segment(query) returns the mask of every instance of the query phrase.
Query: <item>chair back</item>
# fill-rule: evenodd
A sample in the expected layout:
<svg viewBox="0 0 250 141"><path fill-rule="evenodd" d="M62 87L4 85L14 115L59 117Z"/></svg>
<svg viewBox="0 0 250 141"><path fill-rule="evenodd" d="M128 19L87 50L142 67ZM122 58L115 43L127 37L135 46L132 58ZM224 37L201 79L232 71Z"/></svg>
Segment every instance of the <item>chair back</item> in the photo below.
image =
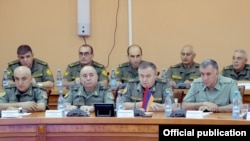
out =
<svg viewBox="0 0 250 141"><path fill-rule="evenodd" d="M178 99L178 103L182 103L184 96L184 91L180 90L177 91L176 90L173 94L173 97Z"/></svg>
<svg viewBox="0 0 250 141"><path fill-rule="evenodd" d="M243 100L245 91L245 86L243 85L239 85L238 88L241 95L243 102L244 100L244 98Z"/></svg>

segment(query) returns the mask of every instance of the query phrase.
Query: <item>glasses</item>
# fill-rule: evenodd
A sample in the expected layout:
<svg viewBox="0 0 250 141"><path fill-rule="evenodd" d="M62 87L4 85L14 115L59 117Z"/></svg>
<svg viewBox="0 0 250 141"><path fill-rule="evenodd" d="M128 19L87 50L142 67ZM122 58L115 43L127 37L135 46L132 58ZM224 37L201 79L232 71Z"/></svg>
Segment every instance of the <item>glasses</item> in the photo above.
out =
<svg viewBox="0 0 250 141"><path fill-rule="evenodd" d="M91 54L88 52L79 52L79 56L89 56Z"/></svg>

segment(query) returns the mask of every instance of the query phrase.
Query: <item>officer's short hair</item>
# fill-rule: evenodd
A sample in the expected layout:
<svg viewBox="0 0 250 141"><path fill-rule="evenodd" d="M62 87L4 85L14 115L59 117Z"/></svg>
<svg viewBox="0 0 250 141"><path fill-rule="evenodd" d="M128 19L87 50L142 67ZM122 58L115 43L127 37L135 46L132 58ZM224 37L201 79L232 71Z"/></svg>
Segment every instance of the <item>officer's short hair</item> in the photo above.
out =
<svg viewBox="0 0 250 141"><path fill-rule="evenodd" d="M17 50L17 54L19 55L23 55L29 52L33 53L31 47L28 45L20 45Z"/></svg>
<svg viewBox="0 0 250 141"><path fill-rule="evenodd" d="M238 52L243 54L243 56L247 61L248 59L248 55L246 51L242 49L237 49L233 52L235 53Z"/></svg>
<svg viewBox="0 0 250 141"><path fill-rule="evenodd" d="M140 63L138 67L138 69L145 69L149 67L153 69L155 72L157 69L157 68L155 64L151 62L145 61L144 61Z"/></svg>
<svg viewBox="0 0 250 141"><path fill-rule="evenodd" d="M210 65L216 70L218 71L219 67L218 69L218 65L216 61L212 59L207 59L201 62L203 63L200 64L200 68L206 68Z"/></svg>
<svg viewBox="0 0 250 141"><path fill-rule="evenodd" d="M89 47L90 49L90 53L93 54L94 53L93 48L91 45L87 44L82 44L84 45L81 45L79 49L82 47Z"/></svg>
<svg viewBox="0 0 250 141"><path fill-rule="evenodd" d="M138 47L141 53L142 56L142 49L139 45L135 44L130 45L127 49L127 54L129 57L129 50L130 48L136 46L134 47Z"/></svg>

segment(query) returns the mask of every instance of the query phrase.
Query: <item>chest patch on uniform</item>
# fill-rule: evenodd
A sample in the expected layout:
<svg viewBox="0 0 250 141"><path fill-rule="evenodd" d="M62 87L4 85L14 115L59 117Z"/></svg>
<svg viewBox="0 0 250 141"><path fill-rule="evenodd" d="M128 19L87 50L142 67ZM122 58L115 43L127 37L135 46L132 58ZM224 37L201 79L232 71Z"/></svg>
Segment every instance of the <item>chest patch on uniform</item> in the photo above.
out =
<svg viewBox="0 0 250 141"><path fill-rule="evenodd" d="M199 76L192 75L194 76L190 76L191 81L192 80L198 78Z"/></svg>
<svg viewBox="0 0 250 141"><path fill-rule="evenodd" d="M51 70L49 69L47 69L46 72L50 77L52 74Z"/></svg>
<svg viewBox="0 0 250 141"><path fill-rule="evenodd" d="M43 74L41 73L37 73L32 75L34 78L43 76Z"/></svg>
<svg viewBox="0 0 250 141"><path fill-rule="evenodd" d="M172 78L175 79L182 79L182 77L178 75L172 75Z"/></svg>

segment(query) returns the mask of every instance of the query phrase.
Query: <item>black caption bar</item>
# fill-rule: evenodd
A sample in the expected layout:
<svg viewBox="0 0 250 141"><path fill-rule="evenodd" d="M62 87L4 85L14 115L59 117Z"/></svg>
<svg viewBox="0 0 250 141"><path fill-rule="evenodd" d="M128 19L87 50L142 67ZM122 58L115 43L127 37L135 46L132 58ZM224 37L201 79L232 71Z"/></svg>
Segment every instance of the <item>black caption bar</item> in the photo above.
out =
<svg viewBox="0 0 250 141"><path fill-rule="evenodd" d="M236 137L238 138L236 139L243 139L248 138L249 140L250 134L250 125L159 125L159 141L165 141L166 139L170 139L174 137L175 139L177 138L190 139L198 141L204 140L208 138L215 137L221 137L229 139Z"/></svg>

